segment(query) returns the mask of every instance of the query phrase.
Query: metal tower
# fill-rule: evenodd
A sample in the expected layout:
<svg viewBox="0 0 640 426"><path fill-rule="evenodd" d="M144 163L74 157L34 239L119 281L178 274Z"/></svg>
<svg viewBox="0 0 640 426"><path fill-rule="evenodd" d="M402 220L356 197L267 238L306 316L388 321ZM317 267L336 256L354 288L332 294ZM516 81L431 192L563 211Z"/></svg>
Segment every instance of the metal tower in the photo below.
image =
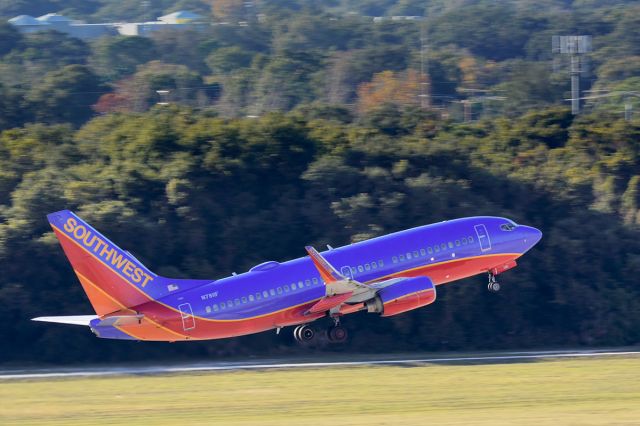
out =
<svg viewBox="0 0 640 426"><path fill-rule="evenodd" d="M591 51L591 36L586 35L574 36L553 36L552 41L552 52L556 54L570 55L571 94L572 114L577 115L580 111L580 75L582 71L583 61L582 56Z"/></svg>

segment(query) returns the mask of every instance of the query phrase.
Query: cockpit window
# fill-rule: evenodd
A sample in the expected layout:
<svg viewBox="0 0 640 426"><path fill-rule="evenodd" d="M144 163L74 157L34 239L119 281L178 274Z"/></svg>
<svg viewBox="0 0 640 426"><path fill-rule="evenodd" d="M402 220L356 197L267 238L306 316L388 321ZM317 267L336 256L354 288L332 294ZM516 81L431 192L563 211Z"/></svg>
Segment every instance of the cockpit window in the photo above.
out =
<svg viewBox="0 0 640 426"><path fill-rule="evenodd" d="M516 225L515 225L511 223L507 223L500 225L500 229L501 229L505 231L511 231L516 228Z"/></svg>

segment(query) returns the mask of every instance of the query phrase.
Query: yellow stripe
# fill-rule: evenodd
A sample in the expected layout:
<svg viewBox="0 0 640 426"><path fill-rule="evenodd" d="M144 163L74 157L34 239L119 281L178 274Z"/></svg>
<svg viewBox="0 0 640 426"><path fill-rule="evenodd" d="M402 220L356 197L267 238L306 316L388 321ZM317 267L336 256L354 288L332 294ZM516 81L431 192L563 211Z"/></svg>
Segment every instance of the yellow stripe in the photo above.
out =
<svg viewBox="0 0 640 426"><path fill-rule="evenodd" d="M397 276L401 274L425 268L463 260L467 260L487 257L504 256L521 256L521 253L502 253L498 254L489 254L455 259L416 267L391 274L365 282L365 284L378 282L391 277ZM193 315L189 315L196 319L203 321L224 323L246 321L272 315L321 300L323 298L318 298L313 300L279 310L257 316L240 319L223 320L221 319L212 319ZM181 311L171 306L152 298L146 293L131 283L123 276L118 272L117 274L128 284L152 301L161 305L181 315L183 314ZM50 225L59 231L79 247L84 250L108 268L113 271L112 268L93 253L70 237L64 232L52 224ZM186 337L184 335L180 337Z"/></svg>
<svg viewBox="0 0 640 426"><path fill-rule="evenodd" d="M391 303L407 297L408 297L421 293L425 292L434 291L435 289L436 288L431 288L433 289L421 290L401 296L395 299L391 300L385 303Z"/></svg>
<svg viewBox="0 0 640 426"><path fill-rule="evenodd" d="M310 301L306 302L279 310L257 316L240 319L224 320L206 318L194 315L188 315L201 321L216 322L236 322L250 320L276 314L281 312L299 307L311 303L316 302L322 298L318 298ZM152 298L147 294L132 284L124 277L118 273L119 276L128 284L145 296L151 301L166 307L176 313L182 315L182 312L171 306ZM95 254L90 251L69 236L54 225L52 224L53 227L57 229L70 240L93 257L111 270L114 270L101 259L95 256Z"/></svg>
<svg viewBox="0 0 640 426"><path fill-rule="evenodd" d="M400 274L403 274L409 272L434 266L437 266L458 261L467 260L490 257L505 256L514 256L518 257L522 255L521 253L500 253L498 254L489 254L477 256L458 258L440 262L429 264L424 265L394 273L366 282L367 283L373 283L381 281L389 278L396 277Z"/></svg>
<svg viewBox="0 0 640 426"><path fill-rule="evenodd" d="M118 301L111 296L90 280L85 276L74 269L77 275L78 275L88 282L92 286L125 310L137 314L137 312L128 308ZM186 337L186 335L183 335L163 326L155 321L145 316L142 320L146 320L158 327L182 338ZM120 327L113 325L118 329L124 333L130 335L135 338L139 340L146 340L129 332L122 330ZM101 318L108 318L106 315Z"/></svg>

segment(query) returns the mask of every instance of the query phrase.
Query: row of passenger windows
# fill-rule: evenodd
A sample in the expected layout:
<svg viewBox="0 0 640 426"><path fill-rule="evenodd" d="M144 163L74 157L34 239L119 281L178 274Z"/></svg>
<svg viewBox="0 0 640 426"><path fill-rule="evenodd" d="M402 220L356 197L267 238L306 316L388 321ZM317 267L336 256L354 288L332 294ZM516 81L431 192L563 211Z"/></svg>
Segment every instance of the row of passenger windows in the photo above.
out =
<svg viewBox="0 0 640 426"><path fill-rule="evenodd" d="M423 257L429 254L437 253L465 245L473 243L474 240L472 236L467 236L457 240L438 244L410 252L396 256L391 257L393 263L403 262L409 260L413 258Z"/></svg>
<svg viewBox="0 0 640 426"><path fill-rule="evenodd" d="M312 278L277 287L272 289L266 290L231 300L227 300L226 302L221 302L206 306L205 309L206 313L217 312L245 304L266 299L287 293L301 290L306 287L310 287L312 284L317 285L319 281L318 278Z"/></svg>
<svg viewBox="0 0 640 426"><path fill-rule="evenodd" d="M379 268L383 268L384 264L383 260L379 260L376 262L374 261L370 263L367 263L363 265L359 265L355 267L351 267L351 270L352 274L356 274L356 272L360 272L361 273L367 271L376 270Z"/></svg>

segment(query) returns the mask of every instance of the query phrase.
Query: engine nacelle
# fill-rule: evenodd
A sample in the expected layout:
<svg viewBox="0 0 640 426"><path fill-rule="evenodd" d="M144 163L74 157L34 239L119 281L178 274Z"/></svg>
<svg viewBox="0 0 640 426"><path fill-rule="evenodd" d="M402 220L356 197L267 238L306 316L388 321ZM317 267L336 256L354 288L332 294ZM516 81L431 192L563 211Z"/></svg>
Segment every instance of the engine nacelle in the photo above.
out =
<svg viewBox="0 0 640 426"><path fill-rule="evenodd" d="M404 280L381 289L375 297L365 303L368 312L373 313L379 313L383 316L392 316L430 304L434 302L436 298L436 288L432 281L426 277L417 277Z"/></svg>

